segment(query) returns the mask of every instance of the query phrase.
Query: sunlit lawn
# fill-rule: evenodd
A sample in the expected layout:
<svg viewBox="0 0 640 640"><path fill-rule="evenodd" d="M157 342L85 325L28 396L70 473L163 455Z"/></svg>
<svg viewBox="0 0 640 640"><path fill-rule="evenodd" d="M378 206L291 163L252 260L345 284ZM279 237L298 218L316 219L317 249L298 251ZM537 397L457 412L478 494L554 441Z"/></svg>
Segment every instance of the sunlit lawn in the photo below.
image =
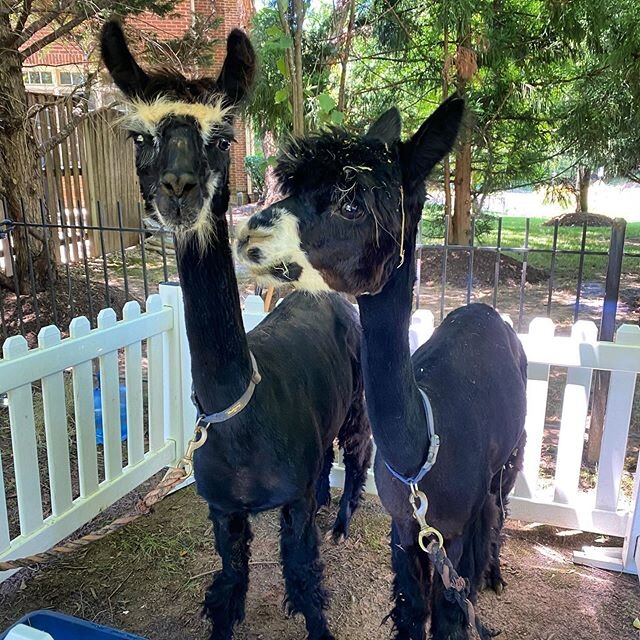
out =
<svg viewBox="0 0 640 640"><path fill-rule="evenodd" d="M503 217L500 242L501 247L521 248L525 246L526 221L529 220L528 239L528 248L547 249L543 253L531 252L527 254L528 264L549 271L551 264L551 253L554 231L553 226L544 226L545 218ZM607 269L609 242L611 229L607 227L587 227L585 241L585 252L583 274L585 280L604 278ZM565 250L580 251L582 242L583 229L579 227L558 227L557 250ZM575 281L578 270L580 258L578 254L557 254L556 259L555 272L558 279L570 279ZM640 222L627 223L625 245L625 251L640 255ZM622 272L629 275L636 274L640 277L640 257L626 257L623 262ZM484 246L497 246L498 224L496 220L491 231L484 234L475 243ZM522 252L504 252L521 260L525 256ZM588 255L588 252L600 252L604 255Z"/></svg>

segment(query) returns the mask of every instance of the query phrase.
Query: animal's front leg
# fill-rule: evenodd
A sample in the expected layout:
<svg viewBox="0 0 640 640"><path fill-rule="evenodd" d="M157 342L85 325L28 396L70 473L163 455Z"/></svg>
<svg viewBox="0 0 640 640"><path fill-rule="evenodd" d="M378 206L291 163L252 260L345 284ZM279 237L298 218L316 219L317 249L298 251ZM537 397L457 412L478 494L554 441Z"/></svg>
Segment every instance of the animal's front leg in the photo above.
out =
<svg viewBox="0 0 640 640"><path fill-rule="evenodd" d="M287 609L290 614L302 613L305 619L309 640L335 640L328 629L324 611L327 607L327 595L322 584L323 572L323 565L319 555L318 544L318 533L315 520L316 504L314 499L310 496L305 499L283 507L281 518L281 551L287 598Z"/></svg>
<svg viewBox="0 0 640 640"><path fill-rule="evenodd" d="M389 615L394 624L394 640L424 640L426 636L425 625L428 617L431 582L430 564L427 556L417 545L417 527L415 521L401 521L395 518L392 522L391 538L392 564L395 576L393 586L394 607Z"/></svg>
<svg viewBox="0 0 640 640"><path fill-rule="evenodd" d="M212 622L211 640L232 640L234 626L244 620L246 594L248 590L250 546L252 535L247 514L221 514L210 511L210 518L213 522L216 548L222 560L222 568L216 575L206 594L202 613Z"/></svg>

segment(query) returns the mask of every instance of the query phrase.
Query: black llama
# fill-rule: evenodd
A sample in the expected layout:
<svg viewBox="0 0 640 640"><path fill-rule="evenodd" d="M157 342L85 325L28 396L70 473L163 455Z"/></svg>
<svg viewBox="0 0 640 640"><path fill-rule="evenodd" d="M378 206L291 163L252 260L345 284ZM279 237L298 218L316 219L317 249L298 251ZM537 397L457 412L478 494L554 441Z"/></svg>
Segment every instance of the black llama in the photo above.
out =
<svg viewBox="0 0 640 640"><path fill-rule="evenodd" d="M490 306L470 304L449 314L427 343L410 356L408 334L415 277L415 242L425 196L425 180L434 166L452 149L463 115L464 101L453 97L440 106L409 141L400 142L401 117L396 109L388 110L361 138L338 129L293 141L281 156L276 171L286 198L252 217L239 234L239 253L257 274L288 273L294 281L300 252L331 288L357 295L363 329L363 366L369 416L378 448L375 464L376 483L383 504L392 517L391 542L395 604L390 614L396 639L424 640L430 609L432 637L436 640L461 640L470 637L462 610L446 599L442 580L431 578L431 563L417 543L418 526L409 503L409 489L402 480L418 476L438 435L441 444L435 466L416 483L429 499L427 522L444 534L446 551L459 574L468 578L472 603L485 581L498 592L503 586L498 559L500 531L504 517L503 506L523 459L527 359L515 333ZM484 638L494 633L482 628Z"/></svg>
<svg viewBox="0 0 640 640"><path fill-rule="evenodd" d="M323 565L319 556L316 509L330 502L329 479L335 437L344 450L346 481L333 534L336 540L347 535L351 518L361 499L372 447L364 403L360 353L361 331L354 308L338 294L314 296L298 292L287 297L257 328L245 335L225 213L229 202L229 149L233 140L232 109L250 89L255 70L255 55L247 36L235 29L227 39L227 55L219 77L190 80L175 72L145 73L132 58L119 24L110 22L102 32L102 56L115 82L131 102L124 122L135 142L137 168L146 209L175 233L178 268L184 295L187 333L191 352L194 389L203 414L223 412L222 421L209 425L207 442L195 452L194 466L197 491L207 502L223 567L206 593L203 612L212 622L211 640L232 639L234 626L243 620L248 581L251 534L248 515L281 506L281 552L289 612L303 614L310 640L332 639L325 617L327 597L322 584ZM326 287L319 278L308 285Z"/></svg>

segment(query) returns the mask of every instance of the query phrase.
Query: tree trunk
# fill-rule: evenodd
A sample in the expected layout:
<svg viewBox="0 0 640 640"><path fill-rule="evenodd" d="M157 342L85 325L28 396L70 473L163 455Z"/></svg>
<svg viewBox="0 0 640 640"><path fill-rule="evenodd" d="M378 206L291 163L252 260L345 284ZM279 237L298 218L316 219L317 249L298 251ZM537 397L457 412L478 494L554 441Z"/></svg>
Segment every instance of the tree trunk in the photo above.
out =
<svg viewBox="0 0 640 640"><path fill-rule="evenodd" d="M444 217L445 223L451 225L452 203L450 158L447 153L443 161L443 177L444 199ZM444 55L443 60L442 83L442 99L445 100L449 94L449 69L451 62L449 54L449 33L447 23L445 18L443 42Z"/></svg>
<svg viewBox="0 0 640 640"><path fill-rule="evenodd" d="M579 165L577 173L577 212L581 213L585 213L589 212L588 201L591 173L591 168L584 165Z"/></svg>
<svg viewBox="0 0 640 640"><path fill-rule="evenodd" d="M305 131L304 112L304 98L302 68L302 31L304 19L304 5L303 0L293 0L293 4L285 4L282 0L278 0L277 4L279 18L283 32L293 40L293 46L285 49L285 62L289 75L291 83L290 101L292 113L293 136L303 136Z"/></svg>
<svg viewBox="0 0 640 640"><path fill-rule="evenodd" d="M467 245L471 243L471 213L472 209L471 202L471 145L469 127L464 127L461 133L458 151L456 155L454 184L455 190L455 198L449 238L450 243L454 244Z"/></svg>
<svg viewBox="0 0 640 640"><path fill-rule="evenodd" d="M260 204L265 208L282 199L278 182L276 178L274 168L272 164L268 164L265 173L265 190L263 202ZM272 132L269 131L264 134L262 145L265 158L276 156L278 150L276 138Z"/></svg>
<svg viewBox="0 0 640 640"><path fill-rule="evenodd" d="M43 197L43 186L36 143L27 114L27 97L22 75L22 56L12 42L9 15L3 10L0 14L0 45L4 48L0 60L0 160L0 197L5 199L8 216L15 222L41 223L40 201ZM28 231L23 227L16 227L11 233L15 254L15 278L21 293L31 292L32 277L37 291L49 285L49 270L42 232L34 229ZM8 278L4 273L0 273L0 284L15 290L13 278ZM55 278L55 269L51 268L51 274Z"/></svg>
<svg viewBox="0 0 640 640"><path fill-rule="evenodd" d="M348 62L355 20L355 0L350 0L349 13L349 21L344 46L341 57L341 71L339 87L338 102L337 107L339 111L344 112L346 105L346 81L348 66Z"/></svg>
<svg viewBox="0 0 640 640"><path fill-rule="evenodd" d="M458 149L456 155L454 184L455 190L454 208L449 231L449 241L454 244L467 245L471 242L471 228L472 200L471 196L472 168L471 128L468 120L462 124L458 142ZM475 57L471 51L471 26L467 23L461 22L458 28L458 37L456 59L456 85L458 96L464 97L467 84L476 72Z"/></svg>

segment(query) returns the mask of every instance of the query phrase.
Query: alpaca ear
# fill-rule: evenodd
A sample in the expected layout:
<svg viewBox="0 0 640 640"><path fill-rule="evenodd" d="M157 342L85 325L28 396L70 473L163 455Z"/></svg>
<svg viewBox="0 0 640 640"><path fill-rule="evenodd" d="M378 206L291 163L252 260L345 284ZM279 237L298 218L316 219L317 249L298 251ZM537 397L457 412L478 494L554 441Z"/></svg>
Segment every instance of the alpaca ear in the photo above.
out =
<svg viewBox="0 0 640 640"><path fill-rule="evenodd" d="M149 77L135 61L128 47L121 25L116 21L110 21L104 24L101 35L101 54L105 64L115 83L122 92L129 97L142 97L149 81Z"/></svg>
<svg viewBox="0 0 640 640"><path fill-rule="evenodd" d="M415 134L405 145L403 151L403 164L408 180L425 181L435 165L443 159L453 148L462 120L464 112L464 100L456 96L452 96L443 102L429 117Z"/></svg>
<svg viewBox="0 0 640 640"><path fill-rule="evenodd" d="M219 89L225 93L230 100L231 104L236 104L242 100L252 88L256 71L256 56L252 45L246 34L238 29L234 29L227 37L227 54L217 82Z"/></svg>
<svg viewBox="0 0 640 640"><path fill-rule="evenodd" d="M369 140L377 140L387 144L392 144L399 141L401 133L401 117L397 107L392 107L381 115L371 126L364 137Z"/></svg>

